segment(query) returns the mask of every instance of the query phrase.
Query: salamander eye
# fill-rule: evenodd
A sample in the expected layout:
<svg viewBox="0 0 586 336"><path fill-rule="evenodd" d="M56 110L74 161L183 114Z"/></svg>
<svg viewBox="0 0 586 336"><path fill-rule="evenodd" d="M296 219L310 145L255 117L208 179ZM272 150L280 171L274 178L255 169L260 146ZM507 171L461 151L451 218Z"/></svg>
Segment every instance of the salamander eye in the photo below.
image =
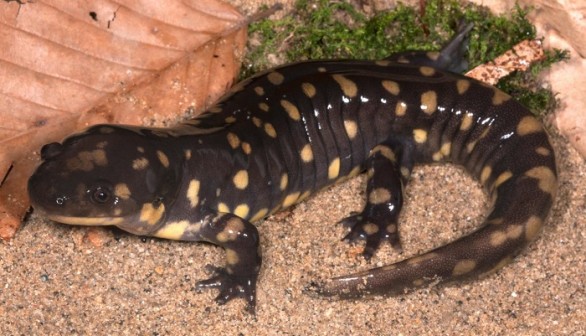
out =
<svg viewBox="0 0 586 336"><path fill-rule="evenodd" d="M91 196L92 200L93 201L97 203L103 204L109 201L111 196L111 192L106 189L99 187L93 191Z"/></svg>

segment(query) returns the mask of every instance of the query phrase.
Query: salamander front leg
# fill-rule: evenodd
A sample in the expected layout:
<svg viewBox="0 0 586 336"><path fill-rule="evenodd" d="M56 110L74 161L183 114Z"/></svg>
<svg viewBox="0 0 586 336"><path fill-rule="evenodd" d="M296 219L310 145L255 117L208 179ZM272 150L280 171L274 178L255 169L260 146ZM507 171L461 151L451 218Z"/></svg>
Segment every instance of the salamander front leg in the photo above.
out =
<svg viewBox="0 0 586 336"><path fill-rule="evenodd" d="M199 232L200 239L225 248L227 265L223 268L219 267L212 267L214 274L211 278L197 282L197 288L219 288L220 292L215 300L219 304L224 304L234 298L243 297L248 302L247 311L254 313L256 302L256 284L261 264L261 257L259 251L259 236L256 227L246 220L231 214L223 213L204 223Z"/></svg>
<svg viewBox="0 0 586 336"><path fill-rule="evenodd" d="M368 178L367 185L367 203L361 213L347 217L339 222L352 229L343 239L352 242L360 238L366 240L363 256L368 260L384 240L389 241L396 250L401 251L401 246L398 231L398 218L403 202L403 186L410 176L413 165L409 153L405 153L405 147L389 142L378 145L372 149L366 165Z"/></svg>

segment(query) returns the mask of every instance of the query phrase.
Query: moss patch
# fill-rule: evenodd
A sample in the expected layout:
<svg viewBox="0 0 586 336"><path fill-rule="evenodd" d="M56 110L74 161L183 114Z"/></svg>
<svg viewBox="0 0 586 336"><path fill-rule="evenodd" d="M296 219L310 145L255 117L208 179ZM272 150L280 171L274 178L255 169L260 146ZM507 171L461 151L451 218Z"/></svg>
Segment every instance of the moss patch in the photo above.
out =
<svg viewBox="0 0 586 336"><path fill-rule="evenodd" d="M481 64L493 59L522 40L535 38L535 30L526 17L527 11L519 7L507 16L496 16L484 7L453 0L428 0L422 8L409 7L401 4L391 10L368 15L346 1L333 2L322 0L298 0L293 11L280 20L263 20L252 24L250 28L249 52L244 62L242 77L247 77L254 73L279 64L310 59L380 59L396 52L408 50L439 50L446 41L456 33L459 23L463 20L474 23L474 27L470 34L468 61L471 67ZM564 58L563 52L549 52L547 60L533 66L532 70L522 74L513 74L499 83L499 87L514 96L536 113L540 114L555 107L555 95L543 88L537 79L537 74L551 64Z"/></svg>

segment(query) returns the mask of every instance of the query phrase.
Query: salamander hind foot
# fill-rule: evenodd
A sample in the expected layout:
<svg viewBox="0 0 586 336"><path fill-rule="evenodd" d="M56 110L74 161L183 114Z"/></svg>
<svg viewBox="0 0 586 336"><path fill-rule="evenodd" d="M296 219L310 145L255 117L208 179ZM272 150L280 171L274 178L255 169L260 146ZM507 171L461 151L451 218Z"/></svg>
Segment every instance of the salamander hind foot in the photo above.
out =
<svg viewBox="0 0 586 336"><path fill-rule="evenodd" d="M388 241L397 252L401 253L402 249L398 232L398 226L396 221L385 218L380 219L372 218L362 213L352 215L341 220L339 223L351 230L344 236L343 240L352 243L360 239L366 240L363 256L367 260L371 258L379 247L382 242Z"/></svg>

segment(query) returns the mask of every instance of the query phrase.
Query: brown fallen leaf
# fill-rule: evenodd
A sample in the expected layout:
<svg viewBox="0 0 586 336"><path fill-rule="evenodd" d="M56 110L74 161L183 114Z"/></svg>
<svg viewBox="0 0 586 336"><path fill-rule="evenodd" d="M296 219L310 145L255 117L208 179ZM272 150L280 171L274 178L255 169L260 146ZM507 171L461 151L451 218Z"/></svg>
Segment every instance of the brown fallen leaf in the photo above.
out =
<svg viewBox="0 0 586 336"><path fill-rule="evenodd" d="M43 144L60 140L67 135L92 124L104 122L112 123L160 125L166 120L177 119L188 110L201 110L210 104L230 86L238 70L245 42L247 21L233 7L216 0L145 0L120 3L94 0L80 2L63 0L41 1L4 1L0 2L0 114L0 238L6 240L13 236L29 206L25 183L39 161L38 152Z"/></svg>

